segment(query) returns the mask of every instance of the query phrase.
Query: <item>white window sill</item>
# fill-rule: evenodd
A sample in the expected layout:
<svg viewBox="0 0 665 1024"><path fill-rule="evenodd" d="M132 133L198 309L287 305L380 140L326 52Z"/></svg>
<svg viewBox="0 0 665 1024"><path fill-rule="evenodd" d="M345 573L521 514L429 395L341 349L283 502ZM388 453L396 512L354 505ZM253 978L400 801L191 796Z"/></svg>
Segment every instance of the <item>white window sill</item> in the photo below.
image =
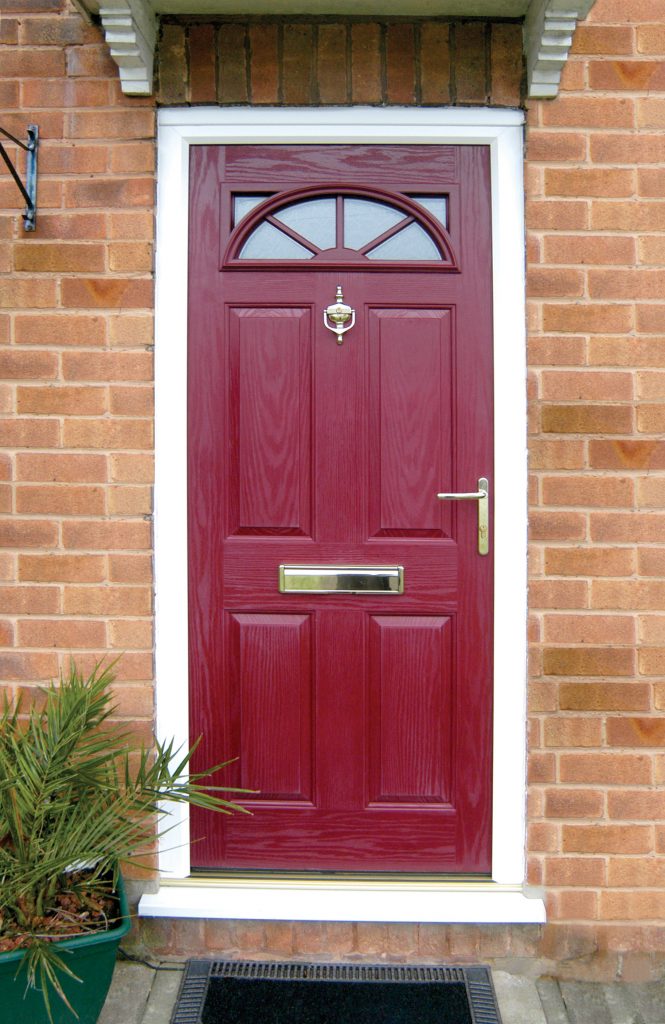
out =
<svg viewBox="0 0 665 1024"><path fill-rule="evenodd" d="M523 886L484 882L390 881L254 878L202 880L192 878L176 881L162 880L159 893L143 895L139 904L139 915L149 917L272 920L450 923L542 923L546 920L544 903L539 891L527 896Z"/></svg>

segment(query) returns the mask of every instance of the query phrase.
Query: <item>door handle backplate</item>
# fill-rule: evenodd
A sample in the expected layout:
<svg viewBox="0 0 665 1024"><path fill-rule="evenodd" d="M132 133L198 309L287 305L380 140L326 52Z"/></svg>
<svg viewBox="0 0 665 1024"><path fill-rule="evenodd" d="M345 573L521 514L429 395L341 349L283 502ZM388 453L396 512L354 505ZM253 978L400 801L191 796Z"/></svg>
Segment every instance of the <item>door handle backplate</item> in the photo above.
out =
<svg viewBox="0 0 665 1024"><path fill-rule="evenodd" d="M472 500L478 501L478 554L483 555L489 554L489 484L487 478L481 477L478 481L478 490L474 492L444 492L436 494L439 500L467 501Z"/></svg>

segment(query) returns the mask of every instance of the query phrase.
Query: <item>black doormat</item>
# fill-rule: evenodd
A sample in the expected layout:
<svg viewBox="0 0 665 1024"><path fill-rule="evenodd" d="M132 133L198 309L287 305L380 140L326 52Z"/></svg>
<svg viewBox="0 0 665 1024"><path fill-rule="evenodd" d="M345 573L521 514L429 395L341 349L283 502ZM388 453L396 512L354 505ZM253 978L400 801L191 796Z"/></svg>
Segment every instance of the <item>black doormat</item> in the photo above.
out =
<svg viewBox="0 0 665 1024"><path fill-rule="evenodd" d="M487 966L418 966L189 960L170 1024L501 1024L489 970Z"/></svg>

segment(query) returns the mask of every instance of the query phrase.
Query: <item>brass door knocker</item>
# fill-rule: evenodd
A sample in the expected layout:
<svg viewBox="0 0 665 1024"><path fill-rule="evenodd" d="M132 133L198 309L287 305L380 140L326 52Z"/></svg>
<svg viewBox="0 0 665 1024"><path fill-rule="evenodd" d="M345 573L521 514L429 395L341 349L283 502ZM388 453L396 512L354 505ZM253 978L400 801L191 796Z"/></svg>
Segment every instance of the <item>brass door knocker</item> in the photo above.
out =
<svg viewBox="0 0 665 1024"><path fill-rule="evenodd" d="M343 335L353 327L355 322L355 311L348 305L344 303L341 285L338 285L337 289L336 300L325 309L323 315L324 326L337 335L337 345L343 345Z"/></svg>

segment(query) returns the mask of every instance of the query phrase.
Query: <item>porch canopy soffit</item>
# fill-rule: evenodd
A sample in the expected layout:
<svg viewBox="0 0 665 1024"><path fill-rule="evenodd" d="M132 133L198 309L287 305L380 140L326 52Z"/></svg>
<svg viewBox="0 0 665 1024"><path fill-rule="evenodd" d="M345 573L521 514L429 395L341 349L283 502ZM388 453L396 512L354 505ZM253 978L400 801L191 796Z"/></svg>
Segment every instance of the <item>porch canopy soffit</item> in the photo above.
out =
<svg viewBox="0 0 665 1024"><path fill-rule="evenodd" d="M237 0L73 0L84 14L99 16L111 55L118 65L122 89L127 95L150 95L153 90L153 63L160 15L257 15L306 14L311 16L340 15L407 16L411 17L508 18L523 19L523 46L526 59L529 97L538 99L553 98L557 95L561 74L569 53L577 24L586 17L596 0Z"/></svg>

